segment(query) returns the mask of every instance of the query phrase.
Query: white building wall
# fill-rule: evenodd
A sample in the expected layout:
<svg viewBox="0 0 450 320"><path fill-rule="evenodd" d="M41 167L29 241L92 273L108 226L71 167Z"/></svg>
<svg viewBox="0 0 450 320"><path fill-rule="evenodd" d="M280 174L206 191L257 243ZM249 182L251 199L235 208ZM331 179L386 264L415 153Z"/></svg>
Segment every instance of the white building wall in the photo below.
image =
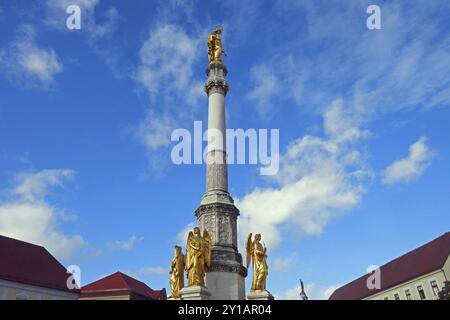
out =
<svg viewBox="0 0 450 320"><path fill-rule="evenodd" d="M20 299L29 300L74 300L78 299L79 295L74 293L52 289L36 286L9 281L3 280L0 279L0 300L16 300Z"/></svg>
<svg viewBox="0 0 450 320"><path fill-rule="evenodd" d="M394 296L395 292L399 294L400 300L407 300L405 292L408 288L410 290L413 300L420 300L419 291L418 293L417 286L422 285L427 300L434 300L439 298L434 295L431 284L431 281L436 281L440 291L443 286L446 279L446 275L443 270L439 269L432 272L396 286L368 297L363 300L384 300L386 297L390 300L395 300ZM447 272L450 272L450 259L447 259ZM381 277L383 276L381 273Z"/></svg>

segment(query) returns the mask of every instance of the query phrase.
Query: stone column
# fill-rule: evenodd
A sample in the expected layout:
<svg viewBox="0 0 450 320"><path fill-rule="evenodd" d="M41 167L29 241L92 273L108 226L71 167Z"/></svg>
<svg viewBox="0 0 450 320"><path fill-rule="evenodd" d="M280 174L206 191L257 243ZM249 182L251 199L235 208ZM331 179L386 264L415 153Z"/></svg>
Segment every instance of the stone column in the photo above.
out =
<svg viewBox="0 0 450 320"><path fill-rule="evenodd" d="M208 78L205 86L205 90L208 96L208 132L217 138L217 132L221 133L220 140L213 144L209 143L206 158L207 162L206 175L206 191L195 213L198 220L198 225L202 231L206 229L212 236L212 263L206 274L206 285L211 294L211 299L218 300L245 300L245 278L248 272L242 263L242 258L238 251L237 244L237 219L240 211L234 206L234 202L228 191L228 180L226 158L225 98L229 88L226 78L227 70L223 63L211 63L206 70Z"/></svg>

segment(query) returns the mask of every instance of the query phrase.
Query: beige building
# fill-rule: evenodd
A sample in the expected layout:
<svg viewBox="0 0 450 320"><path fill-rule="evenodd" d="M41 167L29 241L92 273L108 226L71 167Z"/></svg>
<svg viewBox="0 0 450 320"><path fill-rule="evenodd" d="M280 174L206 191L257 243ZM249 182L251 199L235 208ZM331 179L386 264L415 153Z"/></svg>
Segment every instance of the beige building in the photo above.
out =
<svg viewBox="0 0 450 320"><path fill-rule="evenodd" d="M339 288L330 296L329 300L433 300L438 299L438 293L444 287L444 282L450 280L450 232L448 232L438 238L380 267L379 272L379 288L370 288L377 282L373 280L376 273L372 274L367 274Z"/></svg>
<svg viewBox="0 0 450 320"><path fill-rule="evenodd" d="M72 274L67 273L66 268L62 265L43 247L0 235L0 300L73 300L78 298L80 294L80 290L76 289L69 289L67 285L67 281Z"/></svg>

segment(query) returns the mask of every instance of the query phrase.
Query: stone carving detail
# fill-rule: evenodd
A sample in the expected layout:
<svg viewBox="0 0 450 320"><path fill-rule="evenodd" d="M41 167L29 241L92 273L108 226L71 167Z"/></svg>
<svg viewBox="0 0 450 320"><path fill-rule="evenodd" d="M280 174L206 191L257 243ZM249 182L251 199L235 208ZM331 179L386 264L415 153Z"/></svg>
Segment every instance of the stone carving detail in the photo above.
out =
<svg viewBox="0 0 450 320"><path fill-rule="evenodd" d="M213 63L208 66L206 73L208 78L205 84L205 91L209 96L213 93L220 93L226 95L229 90L229 86L225 78L227 74L227 70L225 66L221 63Z"/></svg>
<svg viewBox="0 0 450 320"><path fill-rule="evenodd" d="M217 264L212 264L211 266L207 268L206 272L224 272L237 273L245 277L247 276L247 270L244 266L240 265Z"/></svg>
<svg viewBox="0 0 450 320"><path fill-rule="evenodd" d="M195 212L195 215L199 218L204 214L210 213L219 214L226 214L231 215L235 218L239 215L239 211L235 206L231 204L215 203L210 203L212 204L203 205L199 206Z"/></svg>
<svg viewBox="0 0 450 320"><path fill-rule="evenodd" d="M229 90L229 86L226 80L216 77L208 79L205 85L205 92L209 95L213 94L214 93L219 93L225 95L226 95Z"/></svg>
<svg viewBox="0 0 450 320"><path fill-rule="evenodd" d="M217 202L199 206L196 211L196 215L199 220L199 225L204 229L208 230L211 235L213 245L228 246L235 248L237 248L237 217L239 214L239 210L234 205Z"/></svg>
<svg viewBox="0 0 450 320"><path fill-rule="evenodd" d="M220 216L219 217L219 243L222 244L226 244L228 245L233 244L232 241L231 234L232 224L228 215L222 215Z"/></svg>
<svg viewBox="0 0 450 320"><path fill-rule="evenodd" d="M216 224L216 217L215 215L207 214L209 215L204 215L203 219L203 223L204 229L205 229L210 233L212 240L213 244L215 242L217 237L216 238L217 233Z"/></svg>

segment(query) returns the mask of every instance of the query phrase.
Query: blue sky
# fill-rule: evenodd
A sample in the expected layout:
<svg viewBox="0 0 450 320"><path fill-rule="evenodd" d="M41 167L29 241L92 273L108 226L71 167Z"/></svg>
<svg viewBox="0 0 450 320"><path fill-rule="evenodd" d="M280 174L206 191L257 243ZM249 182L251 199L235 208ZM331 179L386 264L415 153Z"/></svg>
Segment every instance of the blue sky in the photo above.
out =
<svg viewBox="0 0 450 320"><path fill-rule="evenodd" d="M226 99L228 128L280 129L280 172L274 176L261 176L257 165L234 165L229 168L230 190L241 212L239 228L241 244L247 232L261 232L269 250L269 290L279 298L298 297L298 279L302 277L311 298L324 298L336 287L362 275L370 265L380 265L448 231L450 179L450 150L448 146L450 110L450 4L446 1L323 1L159 1L51 0L0 2L0 233L44 245L67 265L80 265L84 284L121 269L156 288L168 287L168 272L174 244L183 244L183 231L195 221L194 214L205 188L203 165L172 165L170 133L176 128L193 129L193 120L207 120L207 98L201 89L205 79L207 33L219 23L224 27L223 39L231 89ZM66 6L79 3L83 9L81 30L66 30ZM382 30L368 30L366 8L373 3L381 7Z"/></svg>

